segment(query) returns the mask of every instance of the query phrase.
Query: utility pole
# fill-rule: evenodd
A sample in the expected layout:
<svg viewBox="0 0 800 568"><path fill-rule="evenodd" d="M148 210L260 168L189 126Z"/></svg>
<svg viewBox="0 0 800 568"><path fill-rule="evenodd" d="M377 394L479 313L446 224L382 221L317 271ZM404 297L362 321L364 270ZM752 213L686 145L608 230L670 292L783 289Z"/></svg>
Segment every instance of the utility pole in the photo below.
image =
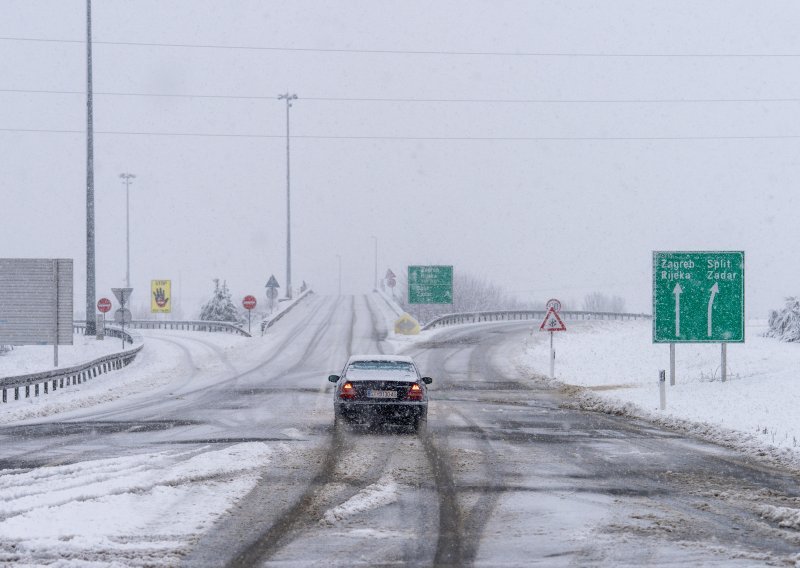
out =
<svg viewBox="0 0 800 568"><path fill-rule="evenodd" d="M126 287L131 288L130 273L130 226L129 203L129 186L132 179L135 179L136 175L129 173L122 173L118 176L122 179L126 189Z"/></svg>
<svg viewBox="0 0 800 568"><path fill-rule="evenodd" d="M291 300L292 296L291 267L291 222L290 205L291 201L290 186L290 109L292 105L291 101L296 100L298 95L287 93L277 95L279 100L286 100L286 168L287 180L286 184L287 194L287 241L286 250L287 258L286 263L287 267L286 288L286 298Z"/></svg>
<svg viewBox="0 0 800 568"><path fill-rule="evenodd" d="M378 280L377 276L378 270L378 241L377 237L373 235L371 239L374 239L374 290L377 291L378 287Z"/></svg>
<svg viewBox="0 0 800 568"><path fill-rule="evenodd" d="M96 335L95 306L95 236L94 213L94 175L93 144L93 118L92 53L91 14L91 0L87 0L86 8L87 16L87 148L86 177L86 326L86 335Z"/></svg>

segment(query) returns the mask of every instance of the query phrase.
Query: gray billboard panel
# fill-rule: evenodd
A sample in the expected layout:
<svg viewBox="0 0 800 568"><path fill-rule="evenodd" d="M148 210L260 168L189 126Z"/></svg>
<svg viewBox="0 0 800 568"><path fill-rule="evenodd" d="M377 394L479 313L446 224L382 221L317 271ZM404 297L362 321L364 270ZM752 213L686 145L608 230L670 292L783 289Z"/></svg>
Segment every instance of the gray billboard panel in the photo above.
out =
<svg viewBox="0 0 800 568"><path fill-rule="evenodd" d="M8 259L0 258L0 344L11 345L53 345L57 329L59 345L73 345L73 259Z"/></svg>

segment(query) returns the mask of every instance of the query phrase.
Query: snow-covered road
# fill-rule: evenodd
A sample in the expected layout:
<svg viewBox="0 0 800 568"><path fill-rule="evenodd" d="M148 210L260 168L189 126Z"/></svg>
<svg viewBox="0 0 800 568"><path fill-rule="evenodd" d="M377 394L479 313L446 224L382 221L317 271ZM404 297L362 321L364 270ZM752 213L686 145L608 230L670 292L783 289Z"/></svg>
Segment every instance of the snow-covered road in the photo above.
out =
<svg viewBox="0 0 800 568"><path fill-rule="evenodd" d="M751 463L747 456L636 420L575 409L571 395L535 379L519 363L530 327L518 324L494 324L445 330L404 347L434 379L427 432L417 435L401 427L334 429L328 374L339 370L349 353L391 351L385 322L392 317L379 297L313 298L299 306L264 337L245 338L186 332L147 332L147 348L132 367L60 394L3 407L0 447L0 562L32 565L215 566L343 566L388 564L458 566L591 566L692 565L747 566L797 562L800 538L793 526L780 526L800 505L796 477L789 471Z"/></svg>

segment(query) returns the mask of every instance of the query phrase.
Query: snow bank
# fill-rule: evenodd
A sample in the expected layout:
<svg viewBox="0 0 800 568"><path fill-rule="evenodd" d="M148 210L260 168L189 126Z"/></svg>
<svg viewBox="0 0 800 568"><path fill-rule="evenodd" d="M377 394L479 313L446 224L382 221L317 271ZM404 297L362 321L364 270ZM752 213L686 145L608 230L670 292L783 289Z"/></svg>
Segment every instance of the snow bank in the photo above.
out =
<svg viewBox="0 0 800 568"><path fill-rule="evenodd" d="M568 332L556 335L556 384L577 386L578 404L584 408L641 417L759 455L800 467L800 381L800 345L784 343L774 339L763 337L766 327L762 322L746 325L746 344L728 344L728 382L720 381L720 346L716 344L680 344L676 346L676 386L667 386L667 410L659 411L658 371L669 368L669 345L652 343L651 321L593 321L571 323ZM522 368L542 379L549 371L549 347L547 333L532 333L525 341L522 354L516 361Z"/></svg>
<svg viewBox="0 0 800 568"><path fill-rule="evenodd" d="M779 527L800 530L800 509L796 509L787 507L777 507L769 505L761 506L761 516L765 519L777 523Z"/></svg>
<svg viewBox="0 0 800 568"><path fill-rule="evenodd" d="M0 352L0 378L15 376L52 370L56 368L62 368L69 367L90 361L122 350L122 343L120 339L107 337L103 340L98 340L93 336L75 334L73 337L74 345L60 345L58 351L59 366L54 368L54 349L52 345L38 346L21 346L15 347L10 351Z"/></svg>
<svg viewBox="0 0 800 568"><path fill-rule="evenodd" d="M191 451L169 451L82 462L70 465L37 468L31 471L11 471L0 477L0 563L47 563L60 560L60 566L120 563L127 566L151 566L174 565L195 537L210 527L213 522L256 484L259 469L269 462L272 450L264 443L244 443L213 451L206 447Z"/></svg>

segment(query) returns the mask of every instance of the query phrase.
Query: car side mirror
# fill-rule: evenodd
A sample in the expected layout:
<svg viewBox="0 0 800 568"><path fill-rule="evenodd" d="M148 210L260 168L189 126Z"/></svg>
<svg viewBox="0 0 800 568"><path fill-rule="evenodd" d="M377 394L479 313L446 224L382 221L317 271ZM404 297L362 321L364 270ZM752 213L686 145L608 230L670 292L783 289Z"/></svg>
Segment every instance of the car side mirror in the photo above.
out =
<svg viewBox="0 0 800 568"><path fill-rule="evenodd" d="M330 381L328 382L337 383L340 378L340 376L338 375L329 375L328 380Z"/></svg>
<svg viewBox="0 0 800 568"><path fill-rule="evenodd" d="M431 377L423 377L422 380L426 385L432 384L433 380Z"/></svg>

